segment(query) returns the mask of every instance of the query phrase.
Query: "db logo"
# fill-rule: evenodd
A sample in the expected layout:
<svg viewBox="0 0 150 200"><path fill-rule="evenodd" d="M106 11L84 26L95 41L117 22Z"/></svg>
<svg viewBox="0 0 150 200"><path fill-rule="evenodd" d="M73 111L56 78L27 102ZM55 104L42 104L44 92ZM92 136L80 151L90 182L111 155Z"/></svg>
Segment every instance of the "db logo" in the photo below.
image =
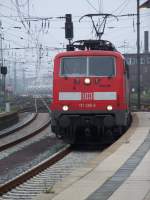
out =
<svg viewBox="0 0 150 200"><path fill-rule="evenodd" d="M93 100L93 93L87 92L85 93L81 93L81 99L84 100Z"/></svg>

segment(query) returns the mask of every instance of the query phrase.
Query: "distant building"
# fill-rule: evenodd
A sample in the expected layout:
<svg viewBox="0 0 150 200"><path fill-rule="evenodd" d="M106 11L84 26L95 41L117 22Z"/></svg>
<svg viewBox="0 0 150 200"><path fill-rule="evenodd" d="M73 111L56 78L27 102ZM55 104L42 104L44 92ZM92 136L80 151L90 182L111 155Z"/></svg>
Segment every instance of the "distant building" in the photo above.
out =
<svg viewBox="0 0 150 200"><path fill-rule="evenodd" d="M150 90L150 53L144 53L140 55L140 73L141 71L140 78L141 88L142 92L144 89L145 91ZM137 67L137 54L125 54L126 61L129 66L130 83L131 89L135 89L133 90L137 91L137 73L138 72Z"/></svg>
<svg viewBox="0 0 150 200"><path fill-rule="evenodd" d="M148 31L144 31L144 52L140 54L140 81L141 91L149 91L150 93L150 59L149 42L149 33ZM129 71L130 79L129 77L131 89L133 91L137 91L138 83L137 84L138 76L137 58L137 54L125 54L126 61L129 66Z"/></svg>

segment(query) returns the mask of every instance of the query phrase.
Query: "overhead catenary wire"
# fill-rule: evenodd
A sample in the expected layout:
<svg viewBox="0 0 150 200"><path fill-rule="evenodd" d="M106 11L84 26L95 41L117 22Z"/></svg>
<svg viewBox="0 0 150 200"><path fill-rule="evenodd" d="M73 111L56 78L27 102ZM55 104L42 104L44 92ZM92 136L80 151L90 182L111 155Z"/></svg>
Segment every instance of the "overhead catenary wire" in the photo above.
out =
<svg viewBox="0 0 150 200"><path fill-rule="evenodd" d="M17 4L20 6L18 7L23 7L27 5L28 5L28 0L25 1L25 2L21 4L22 3Z"/></svg>
<svg viewBox="0 0 150 200"><path fill-rule="evenodd" d="M7 41L13 43L18 46L22 47L24 46L20 45L20 43L15 42L17 41L10 40L5 38L4 41Z"/></svg>
<svg viewBox="0 0 150 200"><path fill-rule="evenodd" d="M13 17L13 18L9 16L6 17L3 13L0 12L0 17L3 18L7 18L7 19L12 21L15 22L13 21L18 22L20 21L17 21L17 17ZM15 18L15 19L14 20L14 18Z"/></svg>
<svg viewBox="0 0 150 200"><path fill-rule="evenodd" d="M123 6L125 6L126 5L127 1L128 0L124 0L116 9L112 11L113 14L117 11ZM124 5L124 4L125 4L125 5Z"/></svg>
<svg viewBox="0 0 150 200"><path fill-rule="evenodd" d="M117 17L121 17L120 20L121 18L126 16L127 17L121 20L128 20L128 16L131 16L135 14L127 14L125 15L120 15ZM120 27L115 27L118 28ZM88 22L88 21L87 20L87 22ZM31 41L32 41L32 40L31 39Z"/></svg>
<svg viewBox="0 0 150 200"><path fill-rule="evenodd" d="M14 4L15 6L19 17L21 22L23 25L25 29L27 29L26 24L25 26L24 20L22 16L22 14L20 10L18 0L15 0L16 4ZM14 3L13 0L11 0L13 3Z"/></svg>
<svg viewBox="0 0 150 200"><path fill-rule="evenodd" d="M27 23L27 27L24 19L24 16L20 9L19 3L18 0L15 0L15 4L13 0L10 1L14 4L14 5L16 8L18 15L23 26L32 39L35 40L35 38L34 38L32 33L31 35L30 28L30 24Z"/></svg>
<svg viewBox="0 0 150 200"><path fill-rule="evenodd" d="M103 0L98 0L98 3L99 13L103 13Z"/></svg>
<svg viewBox="0 0 150 200"><path fill-rule="evenodd" d="M96 7L88 0L85 1L91 6L89 7L91 7L97 12L98 12L98 8L97 10Z"/></svg>
<svg viewBox="0 0 150 200"><path fill-rule="evenodd" d="M28 40L28 39L23 38L20 34L20 36L10 32L7 32L7 36L8 35L15 37L16 39L20 38L23 42L27 42ZM33 40L29 40L32 44ZM4 33L5 35L5 30Z"/></svg>
<svg viewBox="0 0 150 200"><path fill-rule="evenodd" d="M125 9L125 7L126 9L128 5L130 0L127 0L126 3L120 11L119 14L123 12Z"/></svg>
<svg viewBox="0 0 150 200"><path fill-rule="evenodd" d="M7 39L5 37L5 41L8 42L15 44L18 46L20 46L20 49L19 47L15 48L11 48L13 51L13 49L15 50L28 49L32 49L30 48L22 47L25 45L18 44L16 41ZM42 28L46 28L47 25L47 29L46 31L47 33L50 26L50 24L49 19L47 22L44 18L44 20L42 19L44 22L44 27ZM60 49L57 47L46 47L46 49L50 49L52 51L57 51ZM38 42L38 35L37 38L35 35L34 37L36 37L35 39L36 46L35 49L37 49L39 44L41 43ZM32 61L28 62L30 61L26 62L27 63L31 63L35 65L36 65L36 61L30 62ZM19 12L18 14L18 15L17 19L19 16L19 20L21 16ZM24 19L24 16L22 16L24 21L24 23L26 23ZM40 30L36 31L39 33L37 34L39 35ZM10 48L9 48L5 50L9 51L7 50L9 49L10 51ZM12 33L9 33L7 32L8 35ZM8 61L8 59L4 59L7 61ZM27 28L28 30L28 26L26 26ZM15 36L16 38L18 37L16 36ZM10 19L9 16L8 18ZM20 21L22 22L21 19ZM18 9L17 11L19 11ZM32 39L33 37L32 35ZM14 34L13 35L14 37Z"/></svg>
<svg viewBox="0 0 150 200"><path fill-rule="evenodd" d="M60 22L60 18L56 16L49 16L45 17L39 16L41 17L37 16L30 16L29 18L25 17L24 16L24 20L35 21L41 21L45 19L50 20L50 22ZM0 17L8 18L11 19L16 18L16 19L20 17L17 15L11 16L5 15L1 13L0 12ZM78 19L82 17L80 16L73 16L74 19L71 21L76 22L80 21ZM149 17L150 15L149 13L141 13L141 15L140 13L141 17ZM129 14L130 16L130 13L126 14L127 18ZM90 21L86 21L86 20L83 22L88 22ZM118 15L119 18L121 15ZM77 19L77 20L75 19L76 17ZM15 19L14 21L16 21Z"/></svg>
<svg viewBox="0 0 150 200"><path fill-rule="evenodd" d="M61 17L57 16L59 17L55 16L55 19L54 17L50 18L52 17L47 17L52 19L48 19L50 20L50 24L53 20L53 22L58 21L61 19ZM26 24L27 28L28 31L28 24L27 26L26 21L25 17L26 18L22 11L21 11L21 7L20 10L22 14L23 19L25 24ZM37 20L40 21L44 20L42 21L44 21L46 17L40 18L40 17L38 18L37 16ZM120 17L120 20L129 20L129 18L127 17L123 17L125 18ZM122 6L117 10L119 11L122 7L126 5L125 2L126 1L122 1L125 3L123 4L122 2ZM47 32L47 30L44 30L44 32L42 28L41 31L42 29L41 33L43 34ZM98 10L94 5L94 4L90 2L94 2L92 1L87 1L89 2L96 8L94 9ZM36 35L35 37L35 33L34 35L30 36L35 39ZM99 0L98 0L99 6L101 2L100 0ZM33 20L30 17L29 17L30 18L26 20ZM75 20L77 18L75 17L79 17L78 16L74 16ZM29 30L31 31L29 32L33 32L31 33L32 35L34 31ZM20 2L18 1L19 4L18 4L20 7ZM45 28L44 24L43 23L43 28ZM118 27L115 28L118 29L119 29L119 25ZM14 3L17 1L13 0ZM54 29L52 26L50 27L53 29ZM74 19L73 21L76 22ZM122 28L121 25L120 28ZM39 30L38 32L40 32ZM62 18L63 19L63 16Z"/></svg>
<svg viewBox="0 0 150 200"><path fill-rule="evenodd" d="M17 0L10 0L14 8L12 8L16 13L16 9L17 7L16 2L13 2ZM21 11L21 13L24 17L25 13ZM20 8L20 5L19 6Z"/></svg>
<svg viewBox="0 0 150 200"><path fill-rule="evenodd" d="M10 6L3 4L5 3L0 3L0 7L1 6L8 9L12 11L17 11L13 8L9 7Z"/></svg>

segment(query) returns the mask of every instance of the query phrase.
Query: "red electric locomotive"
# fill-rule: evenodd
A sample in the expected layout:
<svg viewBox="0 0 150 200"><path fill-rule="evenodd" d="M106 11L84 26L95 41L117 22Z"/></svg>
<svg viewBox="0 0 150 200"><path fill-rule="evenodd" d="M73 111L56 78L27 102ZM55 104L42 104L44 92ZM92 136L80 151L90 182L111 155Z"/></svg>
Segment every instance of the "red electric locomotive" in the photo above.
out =
<svg viewBox="0 0 150 200"><path fill-rule="evenodd" d="M68 51L59 54L55 57L54 64L53 91L53 100L51 104L51 126L52 130L58 137L71 144L85 141L86 140L101 142L109 132L111 136L116 133L116 131L128 126L130 119L128 77L128 69L122 54L118 52L110 42L103 40L81 40L68 45Z"/></svg>

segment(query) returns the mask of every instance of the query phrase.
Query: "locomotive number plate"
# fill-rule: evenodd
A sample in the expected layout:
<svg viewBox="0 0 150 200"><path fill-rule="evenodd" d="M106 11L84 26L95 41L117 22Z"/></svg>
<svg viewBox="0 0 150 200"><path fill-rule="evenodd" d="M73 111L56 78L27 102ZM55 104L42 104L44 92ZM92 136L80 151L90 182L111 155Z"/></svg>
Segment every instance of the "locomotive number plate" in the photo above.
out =
<svg viewBox="0 0 150 200"><path fill-rule="evenodd" d="M79 106L81 108L95 108L96 106L96 104L88 103L80 103Z"/></svg>

